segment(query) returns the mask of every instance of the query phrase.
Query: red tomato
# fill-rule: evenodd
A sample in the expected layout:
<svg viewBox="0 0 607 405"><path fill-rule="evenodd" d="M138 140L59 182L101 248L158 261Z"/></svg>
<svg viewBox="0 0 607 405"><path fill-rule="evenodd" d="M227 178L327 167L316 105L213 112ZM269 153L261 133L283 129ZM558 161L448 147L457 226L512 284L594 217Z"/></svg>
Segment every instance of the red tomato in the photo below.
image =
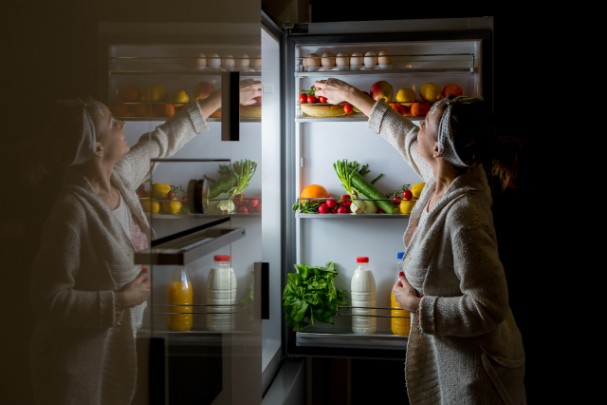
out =
<svg viewBox="0 0 607 405"><path fill-rule="evenodd" d="M308 95L305 93L300 93L298 101L300 104L307 103L307 99Z"/></svg>
<svg viewBox="0 0 607 405"><path fill-rule="evenodd" d="M318 101L318 100L315 96L311 95L307 95L307 103L314 104L312 103L317 103Z"/></svg>
<svg viewBox="0 0 607 405"><path fill-rule="evenodd" d="M321 103L327 103L327 98L323 96L318 96L318 101Z"/></svg>
<svg viewBox="0 0 607 405"><path fill-rule="evenodd" d="M407 189L405 190L403 190L402 197L402 199L407 201L411 200L413 196L411 190Z"/></svg>
<svg viewBox="0 0 607 405"><path fill-rule="evenodd" d="M391 201L394 205L399 205L401 201L401 196L397 194L397 195L392 196Z"/></svg>
<svg viewBox="0 0 607 405"><path fill-rule="evenodd" d="M347 115L348 114L352 113L353 109L352 105L348 103L344 103L343 105L344 111Z"/></svg>

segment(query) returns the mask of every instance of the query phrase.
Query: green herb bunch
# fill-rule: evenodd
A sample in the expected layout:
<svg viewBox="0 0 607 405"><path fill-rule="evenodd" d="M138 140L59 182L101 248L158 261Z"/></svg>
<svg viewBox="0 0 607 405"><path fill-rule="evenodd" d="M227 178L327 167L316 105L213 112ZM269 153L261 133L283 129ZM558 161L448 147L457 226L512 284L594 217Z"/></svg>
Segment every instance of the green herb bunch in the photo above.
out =
<svg viewBox="0 0 607 405"><path fill-rule="evenodd" d="M348 304L347 290L337 290L334 283L335 278L338 274L333 263L329 261L325 267L295 264L296 273L288 273L287 283L283 291L282 301L287 323L295 331L302 331L309 323L313 325L317 322L334 324L334 318L338 311L338 307Z"/></svg>

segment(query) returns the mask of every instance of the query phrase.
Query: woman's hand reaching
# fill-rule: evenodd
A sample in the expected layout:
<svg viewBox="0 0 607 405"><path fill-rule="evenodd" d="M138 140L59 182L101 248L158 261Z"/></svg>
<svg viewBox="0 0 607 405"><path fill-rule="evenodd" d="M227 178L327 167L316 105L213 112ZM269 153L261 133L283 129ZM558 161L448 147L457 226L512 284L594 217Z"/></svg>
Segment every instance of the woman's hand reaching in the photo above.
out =
<svg viewBox="0 0 607 405"><path fill-rule="evenodd" d="M364 114L369 116L375 102L368 94L347 83L337 79L331 78L315 82L314 87L316 96L323 96L327 98L327 102L331 104L339 104L344 102L348 102L358 109Z"/></svg>
<svg viewBox="0 0 607 405"><path fill-rule="evenodd" d="M240 104L246 106L256 104L258 103L257 97L261 97L261 89L262 91L261 81L251 80L242 80L240 83Z"/></svg>

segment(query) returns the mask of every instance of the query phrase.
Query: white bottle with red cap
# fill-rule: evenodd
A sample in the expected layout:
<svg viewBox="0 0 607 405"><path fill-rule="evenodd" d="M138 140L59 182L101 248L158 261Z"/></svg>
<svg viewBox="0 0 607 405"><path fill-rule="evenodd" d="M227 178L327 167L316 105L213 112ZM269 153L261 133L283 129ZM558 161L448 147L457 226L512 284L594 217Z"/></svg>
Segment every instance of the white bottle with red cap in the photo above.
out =
<svg viewBox="0 0 607 405"><path fill-rule="evenodd" d="M371 334L375 333L377 329L376 306L377 301L376 294L376 285L373 273L368 266L369 258L365 256L361 256L356 259L358 266L353 275L351 282L352 325L352 329L353 333L362 334Z"/></svg>
<svg viewBox="0 0 607 405"><path fill-rule="evenodd" d="M207 282L207 328L212 331L216 331L225 332L233 330L235 325L235 310L234 306L236 302L237 290L237 278L233 269L230 264L231 258L229 255L214 255L215 263L209 274Z"/></svg>

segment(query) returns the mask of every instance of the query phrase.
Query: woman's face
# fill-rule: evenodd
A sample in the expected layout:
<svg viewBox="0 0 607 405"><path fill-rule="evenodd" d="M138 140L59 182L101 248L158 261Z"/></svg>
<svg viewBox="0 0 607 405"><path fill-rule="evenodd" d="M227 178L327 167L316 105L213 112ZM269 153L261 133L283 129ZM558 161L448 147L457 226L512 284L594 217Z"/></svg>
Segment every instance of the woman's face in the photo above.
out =
<svg viewBox="0 0 607 405"><path fill-rule="evenodd" d="M124 121L114 118L109 109L103 103L98 103L98 107L93 114L93 118L95 122L97 138L97 141L103 149L102 155L104 160L113 164L117 162L131 149L126 141L124 130Z"/></svg>
<svg viewBox="0 0 607 405"><path fill-rule="evenodd" d="M435 158L434 151L437 145L438 123L444 111L444 107L440 109L432 107L424 119L420 124L420 129L417 136L420 154L428 161L432 161Z"/></svg>

